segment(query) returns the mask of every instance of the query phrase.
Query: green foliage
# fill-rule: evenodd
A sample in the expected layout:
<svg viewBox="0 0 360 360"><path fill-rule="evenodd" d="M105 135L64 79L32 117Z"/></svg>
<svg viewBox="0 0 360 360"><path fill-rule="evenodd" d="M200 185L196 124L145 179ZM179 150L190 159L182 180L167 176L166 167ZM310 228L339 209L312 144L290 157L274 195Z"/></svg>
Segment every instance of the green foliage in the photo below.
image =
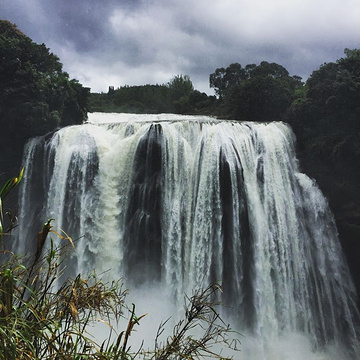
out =
<svg viewBox="0 0 360 360"><path fill-rule="evenodd" d="M140 113L170 113L193 114L207 114L214 104L214 98L195 90L189 76L185 75L177 75L170 80L167 84L159 85L125 86L119 88L115 90L111 87L107 94L90 94L90 111L111 112Z"/></svg>
<svg viewBox="0 0 360 360"><path fill-rule="evenodd" d="M292 126L297 138L300 162L305 172L317 180L322 190L328 198L336 219L341 241L351 269L358 292L360 291L360 271L359 260L360 248L358 239L360 234L360 95L360 50L356 49L352 50L345 49L345 56L334 63L323 64L318 70L314 71L301 92L293 102L286 114L286 119Z"/></svg>
<svg viewBox="0 0 360 360"><path fill-rule="evenodd" d="M223 68L217 68L214 73L210 74L209 80L210 88L214 88L215 93L221 98L225 97L228 91L234 87L240 86L245 80L249 78L249 72L251 69L251 65L248 65L245 69L238 63L231 63L226 69L222 67Z"/></svg>
<svg viewBox="0 0 360 360"><path fill-rule="evenodd" d="M18 30L16 26L7 21L0 20L0 126L1 130L0 141L0 168L7 170L6 179L19 168L24 144L31 137L45 134L60 127L73 124L81 124L87 117L87 105L89 93L89 89L85 88L75 80L71 80L66 72L62 71L62 65L56 55L52 54L44 44L38 45Z"/></svg>
<svg viewBox="0 0 360 360"><path fill-rule="evenodd" d="M258 121L272 121L281 120L282 115L291 104L291 93L287 87L278 79L275 79L269 76L251 78L240 87L233 87L226 99L226 105L229 110L231 118Z"/></svg>
<svg viewBox="0 0 360 360"><path fill-rule="evenodd" d="M89 89L84 88L75 80L70 80L68 74L62 71L62 65L57 56L49 52L44 44L39 45L23 34L14 25L7 21L0 21L0 81L1 85L0 98L0 125L6 137L2 136L0 140L0 147L6 147L15 148L22 145L30 137L44 134L55 129L60 126L82 123L86 119L87 109L87 100Z"/></svg>
<svg viewBox="0 0 360 360"><path fill-rule="evenodd" d="M302 85L301 78L297 76L291 77L285 68L279 64L262 61L259 66L252 64L246 65L244 69L239 63L230 64L227 68L217 68L214 73L210 75L210 85L219 96L222 104L221 115L233 119L260 121L271 121L282 120L283 116L293 101L297 97Z"/></svg>
<svg viewBox="0 0 360 360"><path fill-rule="evenodd" d="M184 96L188 96L194 89L193 85L188 75L176 75L171 79L167 85L168 86L171 99L175 100L179 99Z"/></svg>
<svg viewBox="0 0 360 360"><path fill-rule="evenodd" d="M226 83L224 79L226 72L225 68L221 67L222 68L217 68L214 73L210 74L210 81L209 79L210 88L214 88L215 93L221 98L222 97L225 90L227 88Z"/></svg>
<svg viewBox="0 0 360 360"><path fill-rule="evenodd" d="M274 63L269 63L266 61L262 61L259 66L254 66L252 65L250 71L249 69L249 73L251 78L262 77L283 78L288 78L289 74L287 70L282 66L278 64Z"/></svg>
<svg viewBox="0 0 360 360"><path fill-rule="evenodd" d="M172 111L176 113L189 113L191 110L189 104L189 95L195 90L189 76L187 75L177 75L172 78L167 85L169 92L169 104Z"/></svg>
<svg viewBox="0 0 360 360"><path fill-rule="evenodd" d="M299 140L304 144L305 151L310 155L315 151L319 158L324 160L330 165L335 165L339 158L354 170L354 163L359 163L360 159L359 149L360 143L360 50L353 50L345 49L346 57L339 60L335 63L326 63L313 73L307 81L302 101L293 103L289 113L288 120L300 136Z"/></svg>
<svg viewBox="0 0 360 360"><path fill-rule="evenodd" d="M161 323L155 338L155 350L133 350L131 346L131 336L136 326L141 326L141 320L146 314L136 316L134 303L130 309L125 303L127 291L122 289L121 282L103 283L94 273L85 279L79 275L73 279L67 279L57 290L54 285L61 272L62 260L60 253L64 253L64 249L51 249L48 255L34 262L30 269L19 259L14 256L7 262L0 265L0 360L30 359L28 360L107 359L156 359L160 360L185 358L200 359L207 355L219 359L224 359L213 346L218 345L236 350L238 341L231 338L237 334L222 322L216 310L216 293L221 289L216 285L195 292L193 296L186 301L185 308L186 316L176 324L172 335L163 342L159 341L165 325ZM98 322L109 326L106 340L100 343L90 334L91 330ZM201 330L197 336L192 331L196 328ZM130 315L126 321L126 312Z"/></svg>
<svg viewBox="0 0 360 360"><path fill-rule="evenodd" d="M114 105L120 108L121 112L144 113L159 113L171 111L168 101L169 95L169 89L164 85L145 85L143 86L125 86L115 90L113 94L108 94L108 98L112 99Z"/></svg>
<svg viewBox="0 0 360 360"><path fill-rule="evenodd" d="M54 284L61 271L61 264L60 249L51 252L46 258L37 259L30 267L14 256L8 261L0 265L0 359L8 360L23 359L81 359L83 355L91 359L107 359L114 358L107 355L108 349L95 341L87 331L88 327L100 319L107 323L112 320L118 320L122 315L126 293L118 283L105 284L94 275L85 280L79 276L74 279L68 279L56 290Z"/></svg>

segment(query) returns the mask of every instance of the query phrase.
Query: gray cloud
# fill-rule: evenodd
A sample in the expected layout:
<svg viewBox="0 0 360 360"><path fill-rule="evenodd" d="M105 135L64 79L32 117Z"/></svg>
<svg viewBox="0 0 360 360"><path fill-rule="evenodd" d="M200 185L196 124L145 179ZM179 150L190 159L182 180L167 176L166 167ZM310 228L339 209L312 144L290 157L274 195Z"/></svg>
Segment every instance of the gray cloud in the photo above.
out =
<svg viewBox="0 0 360 360"><path fill-rule="evenodd" d="M278 63L286 67L289 72L306 78L324 62L334 61L342 56L345 47L354 48L359 47L360 37L360 3L356 0L274 0L270 2L266 0L184 0L180 2L173 0L122 1L110 0L83 0L79 1L61 0L0 0L1 17L13 22L34 41L45 44L60 57L66 71L94 91L106 91L109 85L117 86L168 82L172 76L180 73L189 75L198 90L209 92L208 82L209 74L219 67L228 65L233 62L239 62L244 65L265 60Z"/></svg>

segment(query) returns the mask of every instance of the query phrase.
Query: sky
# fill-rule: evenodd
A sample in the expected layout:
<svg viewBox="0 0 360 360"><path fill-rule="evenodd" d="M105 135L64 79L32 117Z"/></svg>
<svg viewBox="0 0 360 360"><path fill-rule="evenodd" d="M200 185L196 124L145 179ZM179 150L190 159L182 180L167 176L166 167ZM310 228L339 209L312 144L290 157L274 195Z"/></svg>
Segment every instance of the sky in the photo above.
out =
<svg viewBox="0 0 360 360"><path fill-rule="evenodd" d="M0 19L14 22L19 29L37 43L43 43L63 62L63 69L85 86L90 87L92 92L107 92L109 86L119 87L126 85L163 84L169 82L174 75L189 75L196 89L209 94L213 93L209 86L209 76L216 68L225 67L235 62L245 65L265 61L278 63L286 68L291 75L299 75L305 80L325 62L334 62L344 56L344 48L360 48L360 0L139 0L0 0Z"/></svg>

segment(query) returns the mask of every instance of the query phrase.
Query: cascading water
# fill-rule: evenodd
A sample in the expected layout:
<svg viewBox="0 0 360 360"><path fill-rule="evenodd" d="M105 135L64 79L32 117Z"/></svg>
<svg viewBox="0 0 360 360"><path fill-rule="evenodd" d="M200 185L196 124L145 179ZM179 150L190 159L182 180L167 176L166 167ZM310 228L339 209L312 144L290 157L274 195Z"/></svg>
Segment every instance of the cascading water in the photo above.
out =
<svg viewBox="0 0 360 360"><path fill-rule="evenodd" d="M30 251L31 245L20 240L34 238L41 222L49 218L56 218L56 226L65 230L76 240L76 252L67 264L67 274L88 273L94 268L115 278L123 275L131 286L140 287L146 284L161 284L178 300L195 288L218 282L223 286L224 316L231 316L232 324L250 337L259 340L264 351L255 357L245 351L238 356L245 359L296 359L282 354L271 355L270 347L291 334L299 334L310 342L314 350L321 350L329 346L342 346L349 351L349 358L357 359L359 317L356 305L356 296L337 236L337 231L326 201L314 182L299 171L294 149L294 139L290 128L282 123L261 124L245 122L218 121L207 117L187 117L175 115L138 115L89 113L89 122L84 125L64 128L51 135L32 139L25 148L24 163L26 174L22 189L18 250Z"/></svg>

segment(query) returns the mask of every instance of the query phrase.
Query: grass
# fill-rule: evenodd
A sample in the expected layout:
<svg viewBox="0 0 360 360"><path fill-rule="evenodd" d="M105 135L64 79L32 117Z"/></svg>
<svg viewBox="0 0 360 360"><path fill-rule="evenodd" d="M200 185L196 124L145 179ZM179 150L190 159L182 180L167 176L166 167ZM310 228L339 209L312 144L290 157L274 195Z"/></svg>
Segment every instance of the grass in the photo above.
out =
<svg viewBox="0 0 360 360"><path fill-rule="evenodd" d="M141 348L136 351L131 350L131 335L136 326L141 326L141 320L145 315L138 316L135 311L135 305L128 307L126 303L127 290L123 288L121 280L105 284L94 272L85 278L79 274L74 278L69 278L59 284L64 267L63 261L68 251L73 251L74 244L67 234L54 231L51 224L54 219L49 219L38 234L36 252L25 258L21 258L7 250L2 225L0 231L2 246L0 257L0 360L108 360L151 359L155 360L178 359L196 359L207 358L226 359L221 356L221 347L237 348L237 341L232 339L235 334L221 319L216 309L218 305L216 294L222 289L216 284L196 291L185 301L185 316L175 326L171 335L161 342L160 337L165 330L164 323L160 324L154 339L154 349L145 351ZM106 340L99 344L89 331L99 322L107 325L108 333ZM22 170L19 177L11 179L0 190L0 209L5 198L20 181L23 174ZM54 248L53 236L61 238L64 242L60 247ZM6 234L15 226L15 218L10 218L10 224L7 228ZM1 224L3 224L3 212L1 211ZM125 313L131 314L127 319Z"/></svg>

